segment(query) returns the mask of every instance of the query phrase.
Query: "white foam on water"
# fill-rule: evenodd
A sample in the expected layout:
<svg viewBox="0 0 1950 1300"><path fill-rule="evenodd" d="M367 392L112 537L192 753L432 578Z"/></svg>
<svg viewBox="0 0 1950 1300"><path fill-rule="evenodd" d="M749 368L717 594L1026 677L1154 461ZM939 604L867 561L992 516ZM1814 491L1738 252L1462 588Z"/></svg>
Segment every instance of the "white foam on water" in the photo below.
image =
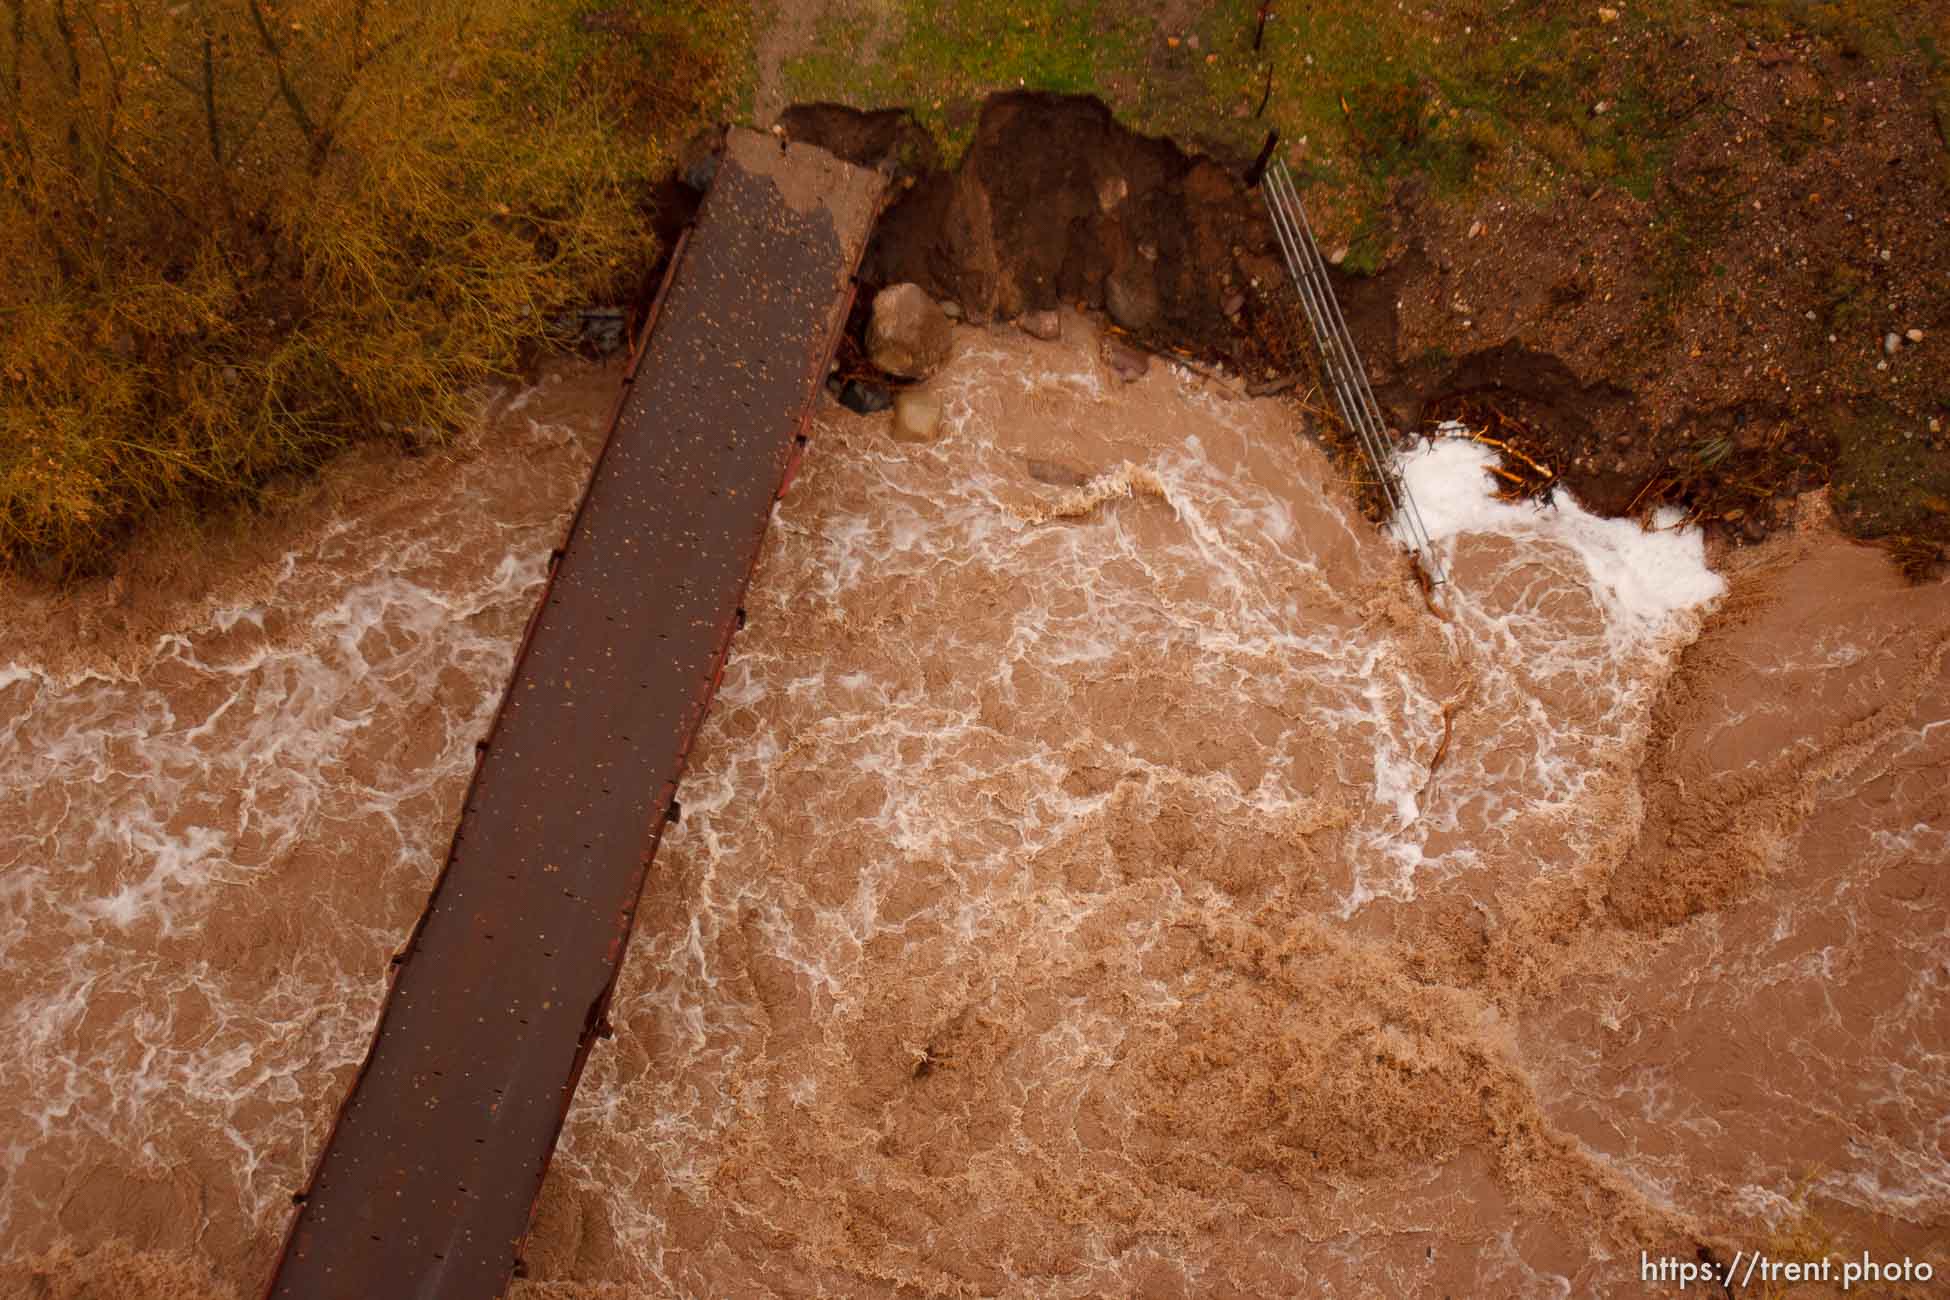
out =
<svg viewBox="0 0 1950 1300"><path fill-rule="evenodd" d="M1547 856L1576 861L1598 830L1577 809L1629 778L1623 768L1659 684L1726 584L1705 563L1703 538L1694 530L1644 530L1632 522L1594 517L1562 490L1552 504L1503 502L1494 496L1494 452L1460 438L1442 436L1402 458L1403 479L1450 581L1436 597L1449 614L1447 633L1465 684L1448 699L1438 699L1412 674L1398 673L1372 686L1378 712L1399 711L1374 747L1373 798L1396 815L1362 836L1373 857L1341 900L1343 917L1379 898L1411 899L1421 879L1472 870L1507 852L1538 854L1538 835L1565 841ZM1426 768L1447 706L1456 728L1442 771L1432 780ZM1405 545L1410 529L1397 518L1390 532Z"/></svg>
<svg viewBox="0 0 1950 1300"><path fill-rule="evenodd" d="M1531 544L1548 544L1569 550L1582 562L1587 586L1603 607L1621 646L1650 643L1675 625L1678 616L1692 612L1725 594L1727 584L1706 564L1703 533L1669 526L1645 530L1630 519L1609 519L1589 514L1568 490L1558 490L1551 505L1498 501L1488 470L1498 462L1493 450L1459 438L1438 438L1402 458L1403 483L1416 504L1431 541L1439 544L1470 535L1499 535ZM1396 537L1406 540L1409 532L1399 519L1393 525ZM1443 548L1453 562L1455 546Z"/></svg>

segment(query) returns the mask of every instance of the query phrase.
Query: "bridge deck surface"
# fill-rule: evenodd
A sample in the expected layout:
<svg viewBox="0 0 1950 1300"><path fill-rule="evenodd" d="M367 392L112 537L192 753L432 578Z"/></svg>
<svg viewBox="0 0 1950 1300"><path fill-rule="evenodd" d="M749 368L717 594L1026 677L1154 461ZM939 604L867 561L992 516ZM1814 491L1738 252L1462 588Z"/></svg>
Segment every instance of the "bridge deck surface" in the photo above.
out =
<svg viewBox="0 0 1950 1300"><path fill-rule="evenodd" d="M783 487L850 299L850 284L882 195L883 178L807 147L735 130L686 246L680 250L616 422L530 630L465 803L447 863L397 972L368 1057L320 1157L266 1294L285 1299L498 1296L514 1271L556 1137L624 955L640 891L733 632L774 501Z"/></svg>

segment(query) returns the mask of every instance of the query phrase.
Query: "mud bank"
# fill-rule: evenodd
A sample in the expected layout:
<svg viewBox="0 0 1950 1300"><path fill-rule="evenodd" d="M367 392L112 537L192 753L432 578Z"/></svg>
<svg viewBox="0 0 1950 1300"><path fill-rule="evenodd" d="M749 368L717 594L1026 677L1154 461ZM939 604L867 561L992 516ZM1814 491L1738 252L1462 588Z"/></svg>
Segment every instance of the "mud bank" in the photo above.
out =
<svg viewBox="0 0 1950 1300"><path fill-rule="evenodd" d="M1399 177L1378 223L1393 254L1374 276L1331 274L1380 398L1399 430L1418 431L1468 399L1518 420L1522 448L1597 511L1641 516L1664 504L1690 510L1706 528L1748 544L1794 523L1794 497L1834 481L1840 525L1862 538L1885 538L1915 576L1939 575L1950 494L1950 392L1941 391L1946 243L1942 206L1950 195L1931 170L1934 136L1909 119L1883 143L1844 141L1780 174L1738 147L1738 119L1703 119L1660 189L1660 199L1695 217L1699 193L1729 194L1732 167L1754 207L1695 230L1644 201L1609 191L1562 196L1534 209L1505 203L1470 212L1431 192L1426 178ZM971 144L953 170L937 170L935 145L905 113L813 105L786 110L780 126L861 162L890 159L911 187L885 217L862 274L875 283L916 282L983 321L1063 304L1100 310L1150 346L1229 358L1250 374L1310 374L1312 349L1258 195L1243 183L1252 159L1203 157L1123 127L1096 98L1005 92L983 103ZM1774 63L1745 73L1740 102L1764 122L1770 95L1809 95L1810 74ZM1883 332L1860 324L1872 298L1919 334L1885 357ZM1874 82L1845 98L1856 115L1913 108L1896 88ZM1805 200L1807 221L1780 216Z"/></svg>
<svg viewBox="0 0 1950 1300"><path fill-rule="evenodd" d="M861 273L870 284L915 282L938 298L957 302L973 321L1008 320L1026 311L1078 306L1109 311L1121 328L1151 343L1229 355L1240 351L1255 311L1265 311L1285 281L1278 246L1257 194L1240 179L1243 167L1184 152L1168 140L1146 137L1124 128L1096 98L1013 93L994 96L985 103L974 139L954 170L936 170L934 145L912 120L900 112L863 113L835 105L798 106L782 115L780 125L794 138L811 140L857 162L894 164L907 189L882 218Z"/></svg>

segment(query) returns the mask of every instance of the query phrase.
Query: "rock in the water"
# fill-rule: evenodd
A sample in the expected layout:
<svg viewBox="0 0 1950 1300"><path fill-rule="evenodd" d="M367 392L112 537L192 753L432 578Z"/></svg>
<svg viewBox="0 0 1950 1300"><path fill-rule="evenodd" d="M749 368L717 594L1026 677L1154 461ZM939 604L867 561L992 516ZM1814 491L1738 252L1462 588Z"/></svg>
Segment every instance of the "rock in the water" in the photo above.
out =
<svg viewBox="0 0 1950 1300"><path fill-rule="evenodd" d="M1150 358L1149 354L1114 337L1105 337L1102 350L1104 359L1118 377L1127 383L1140 378L1148 371Z"/></svg>
<svg viewBox="0 0 1950 1300"><path fill-rule="evenodd" d="M1900 349L1902 345L1902 337L1893 331L1886 335L1884 342L1885 352L1890 355L1895 355Z"/></svg>
<svg viewBox="0 0 1950 1300"><path fill-rule="evenodd" d="M1110 275L1105 286L1106 310L1113 321L1127 330L1138 332L1150 329L1157 321L1162 307L1151 264L1138 260Z"/></svg>
<svg viewBox="0 0 1950 1300"><path fill-rule="evenodd" d="M867 353L876 366L891 374L912 378L926 378L947 361L952 341L952 321L919 286L909 283L888 287L875 296L867 338Z"/></svg>
<svg viewBox="0 0 1950 1300"><path fill-rule="evenodd" d="M906 442L930 442L938 432L942 416L942 404L939 397L927 391L916 389L900 392L894 403L893 435L896 440Z"/></svg>
<svg viewBox="0 0 1950 1300"><path fill-rule="evenodd" d="M1053 310L1039 310L1025 313L1017 319L1017 327L1032 337L1046 341L1058 340L1061 335L1061 322L1058 313Z"/></svg>
<svg viewBox="0 0 1950 1300"><path fill-rule="evenodd" d="M893 404L893 398L888 389L883 386L852 378L842 386L838 395L839 402L848 409L860 414L871 414L886 410Z"/></svg>
<svg viewBox="0 0 1950 1300"><path fill-rule="evenodd" d="M959 321L963 319L964 313L960 305L952 300L939 303L942 312L953 321Z"/></svg>
<svg viewBox="0 0 1950 1300"><path fill-rule="evenodd" d="M1025 461L1030 477L1042 484L1065 487L1081 487L1089 482L1090 474L1056 462L1030 458Z"/></svg>

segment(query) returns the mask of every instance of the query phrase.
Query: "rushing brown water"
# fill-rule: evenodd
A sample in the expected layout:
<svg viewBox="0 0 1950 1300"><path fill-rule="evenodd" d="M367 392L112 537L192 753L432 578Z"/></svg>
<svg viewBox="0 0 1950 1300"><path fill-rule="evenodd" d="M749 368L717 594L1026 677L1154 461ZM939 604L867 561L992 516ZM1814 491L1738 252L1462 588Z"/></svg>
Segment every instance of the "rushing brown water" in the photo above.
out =
<svg viewBox="0 0 1950 1300"><path fill-rule="evenodd" d="M642 909L609 1041L594 1055L554 1162L520 1295L1643 1295L1640 1250L1696 1261L1700 1247L1923 1258L1950 1269L1950 886L1950 589L1903 589L1882 560L1811 527L1705 570L1697 538L1485 503L1473 448L1445 443L1411 467L1455 577L1437 618L1277 404L1231 401L1164 367L1130 388L1109 382L1087 347L964 329L939 443L896 445L878 420L831 409L770 537L741 634ZM337 510L231 602L215 602L116 675L77 676L66 649L18 637L0 687L1 841L6 1049L0 1051L0 1283L54 1295L251 1293L262 1281L298 1184L369 1034L385 970L444 851L470 759L608 400L599 371L503 403L497 438Z"/></svg>
<svg viewBox="0 0 1950 1300"><path fill-rule="evenodd" d="M479 737L490 720L553 546L578 495L615 391L615 370L573 370L489 408L494 436L419 462L377 457L338 472L329 501L156 637L149 593L132 586L90 596L78 612L54 602L10 596L0 665L0 1129L0 1295L40 1295L25 1279L46 1272L56 1295L254 1294L267 1275L291 1202L372 1034L389 956L404 941L446 850ZM111 1239L152 1259L95 1249Z"/></svg>

